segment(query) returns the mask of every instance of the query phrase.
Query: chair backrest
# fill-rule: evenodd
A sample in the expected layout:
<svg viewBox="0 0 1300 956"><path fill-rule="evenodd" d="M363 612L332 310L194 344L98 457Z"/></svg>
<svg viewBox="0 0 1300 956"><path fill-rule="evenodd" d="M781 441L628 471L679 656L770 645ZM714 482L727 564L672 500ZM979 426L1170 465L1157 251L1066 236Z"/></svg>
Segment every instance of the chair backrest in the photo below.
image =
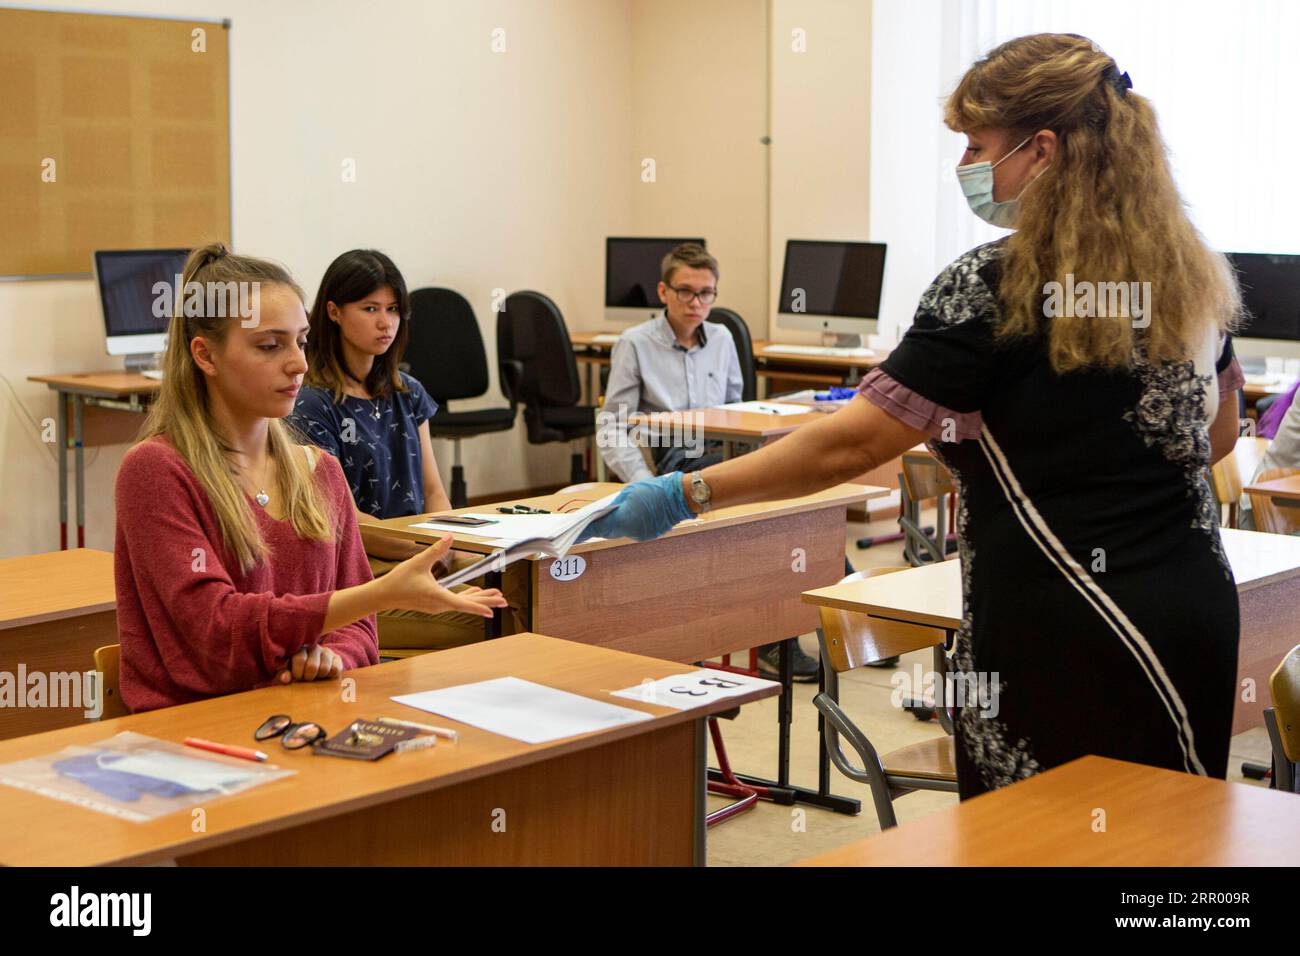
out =
<svg viewBox="0 0 1300 956"><path fill-rule="evenodd" d="M1212 483L1219 506L1228 505L1232 510L1237 506L1245 486L1249 484L1269 443L1268 439L1251 436L1243 436L1238 438L1233 450L1211 468Z"/></svg>
<svg viewBox="0 0 1300 956"><path fill-rule="evenodd" d="M906 451L901 457L903 486L909 499L914 502L920 502L937 497L954 493L956 489L952 477L945 467L935 458L929 455Z"/></svg>
<svg viewBox="0 0 1300 956"><path fill-rule="evenodd" d="M1296 645L1283 659L1270 678L1270 687L1279 735L1286 758L1294 763L1300 763L1300 645Z"/></svg>
<svg viewBox="0 0 1300 956"><path fill-rule="evenodd" d="M490 385L486 354L478 322L470 304L459 292L444 288L420 288L410 294L412 312L408 329L409 336L404 358L409 373L421 382L430 396L442 406L451 400L475 398L486 393Z"/></svg>
<svg viewBox="0 0 1300 956"><path fill-rule="evenodd" d="M1279 508L1268 495L1249 494L1256 529L1263 532L1288 534L1300 530L1300 515L1296 515L1300 510L1295 508ZM1257 483L1300 474L1300 469L1284 468L1265 469L1257 475L1252 483Z"/></svg>
<svg viewBox="0 0 1300 956"><path fill-rule="evenodd" d="M823 637L823 652L834 672L841 673L877 661L944 643L946 634L941 629L871 617L867 614L819 606ZM853 573L843 578L840 583L857 581L908 569L901 567L879 567Z"/></svg>
<svg viewBox="0 0 1300 956"><path fill-rule="evenodd" d="M743 383L741 401L754 401L757 397L757 372L753 349L753 342L746 323L740 315L734 311L726 308L713 308L706 321L715 322L726 326L731 333L738 354Z"/></svg>
<svg viewBox="0 0 1300 956"><path fill-rule="evenodd" d="M104 720L128 715L130 711L122 701L119 681L120 643L98 647L93 654L95 670L102 674L101 681L102 713L99 719Z"/></svg>
<svg viewBox="0 0 1300 956"><path fill-rule="evenodd" d="M536 291L521 291L508 296L497 320L497 349L499 362L517 362L521 367L518 396L506 391L507 397L526 405L571 406L578 404L581 394L581 384L570 338L562 315L552 300ZM509 377L504 371L502 375L503 389Z"/></svg>

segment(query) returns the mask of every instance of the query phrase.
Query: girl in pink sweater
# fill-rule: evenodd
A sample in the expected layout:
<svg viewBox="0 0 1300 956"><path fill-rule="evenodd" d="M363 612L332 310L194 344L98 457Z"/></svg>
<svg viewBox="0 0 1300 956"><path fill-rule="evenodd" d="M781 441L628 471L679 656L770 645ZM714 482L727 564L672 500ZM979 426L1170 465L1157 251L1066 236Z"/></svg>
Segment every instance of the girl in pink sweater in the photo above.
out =
<svg viewBox="0 0 1300 956"><path fill-rule="evenodd" d="M430 569L450 547L450 536L373 581L359 533L349 488L334 456L297 444L280 419L292 410L306 367L304 346L308 325L301 291L282 266L233 253L214 243L190 255L169 330L162 387L140 442L126 455L117 478L115 568L123 702L136 712L249 689L276 681L337 679L343 670L378 663L375 616L379 610L460 611L486 617L506 603L499 591L471 589L454 594L438 585Z"/></svg>

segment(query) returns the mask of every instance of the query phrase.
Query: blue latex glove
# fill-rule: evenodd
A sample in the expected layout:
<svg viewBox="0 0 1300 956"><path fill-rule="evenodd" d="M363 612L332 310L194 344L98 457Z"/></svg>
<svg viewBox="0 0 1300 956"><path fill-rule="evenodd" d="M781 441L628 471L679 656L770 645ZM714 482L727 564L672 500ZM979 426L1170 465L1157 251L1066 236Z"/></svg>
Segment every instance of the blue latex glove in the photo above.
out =
<svg viewBox="0 0 1300 956"><path fill-rule="evenodd" d="M582 541L592 537L613 538L631 538L641 541L657 538L673 528L679 522L697 517L688 507L682 485L682 472L673 472L669 474L639 481L625 487L614 500L615 511L593 522L583 531L578 540Z"/></svg>

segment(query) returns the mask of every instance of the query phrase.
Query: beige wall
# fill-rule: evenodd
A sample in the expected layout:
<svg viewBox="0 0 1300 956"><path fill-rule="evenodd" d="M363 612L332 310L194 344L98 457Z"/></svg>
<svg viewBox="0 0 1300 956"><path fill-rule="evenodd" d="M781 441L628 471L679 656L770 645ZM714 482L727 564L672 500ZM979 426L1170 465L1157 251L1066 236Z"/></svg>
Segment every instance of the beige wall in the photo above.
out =
<svg viewBox="0 0 1300 956"><path fill-rule="evenodd" d="M349 247L376 246L392 255L413 287L437 283L462 290L477 310L493 370L493 387L482 404L502 402L495 380L493 289L539 288L556 300L573 330L603 327L603 242L607 235L703 232L722 262L722 303L742 313L758 338L769 330L785 237L864 238L867 230L870 0L388 0L381 5L342 0L133 0L131 13L231 18L233 223L237 248L284 261L311 294L329 260ZM29 374L121 368L121 361L105 355L95 288L90 280L0 282L0 410L0 557L57 548L55 448L40 441L40 421L55 414L52 393L25 380ZM466 441L463 454L472 495L566 480L568 446L528 446L521 421L514 432ZM88 451L88 546L113 547L113 482L124 446ZM115 1L40 2L40 7L114 11ZM451 445L434 443L445 481L450 474ZM806 29L807 53L790 52L792 28ZM641 159L656 159L656 182L641 182ZM506 29L506 53L490 51L494 27ZM355 160L357 182L341 182L342 160ZM786 342L815 338L813 333L777 332ZM771 127L765 94L771 68ZM773 145L759 142L770 127Z"/></svg>
<svg viewBox="0 0 1300 956"><path fill-rule="evenodd" d="M374 245L391 254L413 287L434 283L456 287L471 300L483 324L490 357L495 355L492 289L540 288L554 298L574 327L595 327L603 305L603 238L630 230L631 191L636 181L630 150L631 12L622 0L389 0L381 5L344 0L184 0L132 0L132 13L231 18L233 222L236 247L285 261L311 295L330 259L350 247ZM121 360L105 355L95 288L90 280L0 283L0 371L16 392L0 386L0 556L56 549L57 474L53 452L15 402L38 422L55 413L49 390L25 381L29 374L121 368ZM563 481L568 477L568 445L528 446L521 419L515 431L464 443L471 494ZM114 478L124 446L88 451L88 546L112 548ZM39 6L114 11L121 3L76 0ZM439 441L434 448L446 480L450 471L451 445ZM506 53L492 53L489 34L498 25L506 30ZM343 159L356 160L357 182L341 182ZM500 403L493 360L492 402Z"/></svg>
<svg viewBox="0 0 1300 956"><path fill-rule="evenodd" d="M869 240L869 192L871 73L871 0L771 0L771 121L772 133L770 188L771 244L770 299L773 336L786 342L820 341L820 333L781 329L775 325L785 241L791 238ZM803 52L796 52L794 30L802 30Z"/></svg>
<svg viewBox="0 0 1300 956"><path fill-rule="evenodd" d="M767 306L766 181L766 62L766 0L633 0L632 93L634 182L631 219L634 235L703 235L720 263L719 305L734 309L747 321L755 338L765 335ZM655 161L654 182L643 182L640 173L644 159Z"/></svg>

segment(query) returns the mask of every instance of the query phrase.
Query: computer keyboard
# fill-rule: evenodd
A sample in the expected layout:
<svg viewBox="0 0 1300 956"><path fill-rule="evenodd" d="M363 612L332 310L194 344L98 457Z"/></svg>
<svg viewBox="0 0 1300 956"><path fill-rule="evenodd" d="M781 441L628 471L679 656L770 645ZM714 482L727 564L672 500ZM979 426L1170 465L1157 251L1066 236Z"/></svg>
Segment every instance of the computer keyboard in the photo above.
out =
<svg viewBox="0 0 1300 956"><path fill-rule="evenodd" d="M870 357L875 354L873 350L865 348L852 348L788 345L767 345L761 350L765 354L778 354L837 357Z"/></svg>

